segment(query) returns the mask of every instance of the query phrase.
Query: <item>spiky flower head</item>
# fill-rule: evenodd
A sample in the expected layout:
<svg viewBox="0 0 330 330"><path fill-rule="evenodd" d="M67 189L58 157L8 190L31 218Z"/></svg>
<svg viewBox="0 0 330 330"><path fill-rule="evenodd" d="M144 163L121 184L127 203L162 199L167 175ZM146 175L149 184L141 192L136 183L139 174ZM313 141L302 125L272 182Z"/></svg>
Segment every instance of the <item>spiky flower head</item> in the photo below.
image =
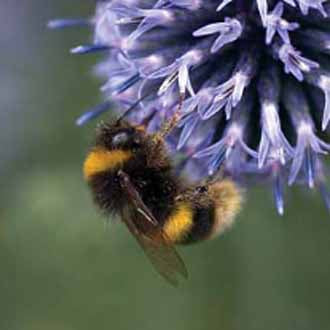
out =
<svg viewBox="0 0 330 330"><path fill-rule="evenodd" d="M129 116L131 121L148 123L150 131L157 129L165 119L172 115L183 95L182 118L169 143L175 146L176 154L185 155L179 168L189 168L190 176L199 177L217 173L220 167L239 180L253 175L260 179L267 179L272 185L278 212L283 214L283 192L286 184L301 183L320 189L329 207L330 201L325 185L325 176L322 157L330 151L330 145L324 141L329 125L330 113L330 4L327 0L111 0L98 2L95 15L90 20L56 20L49 24L54 27L88 23L94 30L94 43L73 48L71 52L81 54L97 51L105 51L105 60L95 69L107 80L101 89L108 101L85 114L77 122L81 124L107 109L110 100L117 104L119 111L123 111L139 100L137 106Z"/></svg>

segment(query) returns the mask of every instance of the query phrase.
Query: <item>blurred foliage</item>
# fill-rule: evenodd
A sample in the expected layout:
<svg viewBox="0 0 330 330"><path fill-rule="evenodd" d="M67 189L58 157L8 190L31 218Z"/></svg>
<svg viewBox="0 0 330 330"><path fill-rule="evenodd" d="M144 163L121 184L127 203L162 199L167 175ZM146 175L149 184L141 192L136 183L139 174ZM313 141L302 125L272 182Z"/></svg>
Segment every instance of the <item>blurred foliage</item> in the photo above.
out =
<svg viewBox="0 0 330 330"><path fill-rule="evenodd" d="M91 76L91 67L97 60L96 56L75 57L68 55L68 49L90 38L87 30L81 29L50 32L44 27L48 19L60 16L84 16L93 11L94 1L47 1L35 0L27 2L5 0L0 3L0 22L3 50L0 55L0 61L5 64L1 80L0 136L2 144L0 197L2 201L0 227L0 330L13 330L166 329L280 330L330 329L330 259L330 219L318 194L307 193L296 189L288 194L285 217L277 217L269 191L261 187L253 189L248 193L246 205L233 229L219 239L202 244L180 249L190 271L190 279L178 289L170 288L154 271L124 227L119 224L106 223L94 208L81 174L81 164L93 132L94 122L85 128L76 128L74 121L81 111L99 101L98 81Z"/></svg>

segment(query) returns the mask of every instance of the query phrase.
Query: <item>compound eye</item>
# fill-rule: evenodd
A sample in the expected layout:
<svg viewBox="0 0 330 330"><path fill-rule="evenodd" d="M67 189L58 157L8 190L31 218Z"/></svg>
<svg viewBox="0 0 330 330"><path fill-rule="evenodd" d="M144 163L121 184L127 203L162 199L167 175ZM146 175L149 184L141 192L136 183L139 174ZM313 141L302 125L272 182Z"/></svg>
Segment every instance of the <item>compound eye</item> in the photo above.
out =
<svg viewBox="0 0 330 330"><path fill-rule="evenodd" d="M124 144L128 141L128 134L125 132L120 132L113 136L112 141L112 143L114 147L118 147Z"/></svg>
<svg viewBox="0 0 330 330"><path fill-rule="evenodd" d="M195 189L197 193L206 193L208 190L207 186L197 186Z"/></svg>

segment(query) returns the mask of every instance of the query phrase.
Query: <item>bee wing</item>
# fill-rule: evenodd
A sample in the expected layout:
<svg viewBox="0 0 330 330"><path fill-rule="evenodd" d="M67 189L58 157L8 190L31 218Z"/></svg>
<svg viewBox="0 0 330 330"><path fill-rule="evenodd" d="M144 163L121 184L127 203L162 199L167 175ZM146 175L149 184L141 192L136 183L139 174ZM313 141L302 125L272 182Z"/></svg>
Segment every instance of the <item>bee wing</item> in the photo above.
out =
<svg viewBox="0 0 330 330"><path fill-rule="evenodd" d="M122 187L126 192L131 202L135 207L137 211L141 216L137 225L132 218L131 212L127 209L123 211L122 218L125 223L132 234L138 242L154 267L168 282L175 286L179 285L178 284L177 274L181 274L186 279L188 275L187 270L183 261L164 232L148 207L144 203L127 174L121 171L119 175Z"/></svg>
<svg viewBox="0 0 330 330"><path fill-rule="evenodd" d="M152 227L155 227L160 224L158 222L155 218L152 213L142 200L137 190L136 190L129 177L125 172L121 171L119 171L118 175L119 175L121 187L126 191L127 195L130 199L130 200L135 207L138 212L148 221L148 226L146 229L152 225Z"/></svg>
<svg viewBox="0 0 330 330"><path fill-rule="evenodd" d="M132 234L135 238L158 273L170 283L174 286L178 286L178 274L182 275L185 278L189 277L185 264L173 246L166 237L165 233L159 228L155 229L153 233L146 234L140 231L128 214L123 216L123 220Z"/></svg>

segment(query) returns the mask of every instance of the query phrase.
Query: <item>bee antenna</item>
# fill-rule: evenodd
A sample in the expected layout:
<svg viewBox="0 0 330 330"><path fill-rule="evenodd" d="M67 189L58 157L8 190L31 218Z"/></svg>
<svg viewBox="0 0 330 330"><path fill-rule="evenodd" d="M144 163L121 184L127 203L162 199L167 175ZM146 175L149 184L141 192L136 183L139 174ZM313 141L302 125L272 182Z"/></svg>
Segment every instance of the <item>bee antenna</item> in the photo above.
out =
<svg viewBox="0 0 330 330"><path fill-rule="evenodd" d="M142 96L126 110L121 116L117 119L116 124L117 125L137 106L138 106L139 103L152 94L152 92L148 93L146 93L146 94Z"/></svg>

